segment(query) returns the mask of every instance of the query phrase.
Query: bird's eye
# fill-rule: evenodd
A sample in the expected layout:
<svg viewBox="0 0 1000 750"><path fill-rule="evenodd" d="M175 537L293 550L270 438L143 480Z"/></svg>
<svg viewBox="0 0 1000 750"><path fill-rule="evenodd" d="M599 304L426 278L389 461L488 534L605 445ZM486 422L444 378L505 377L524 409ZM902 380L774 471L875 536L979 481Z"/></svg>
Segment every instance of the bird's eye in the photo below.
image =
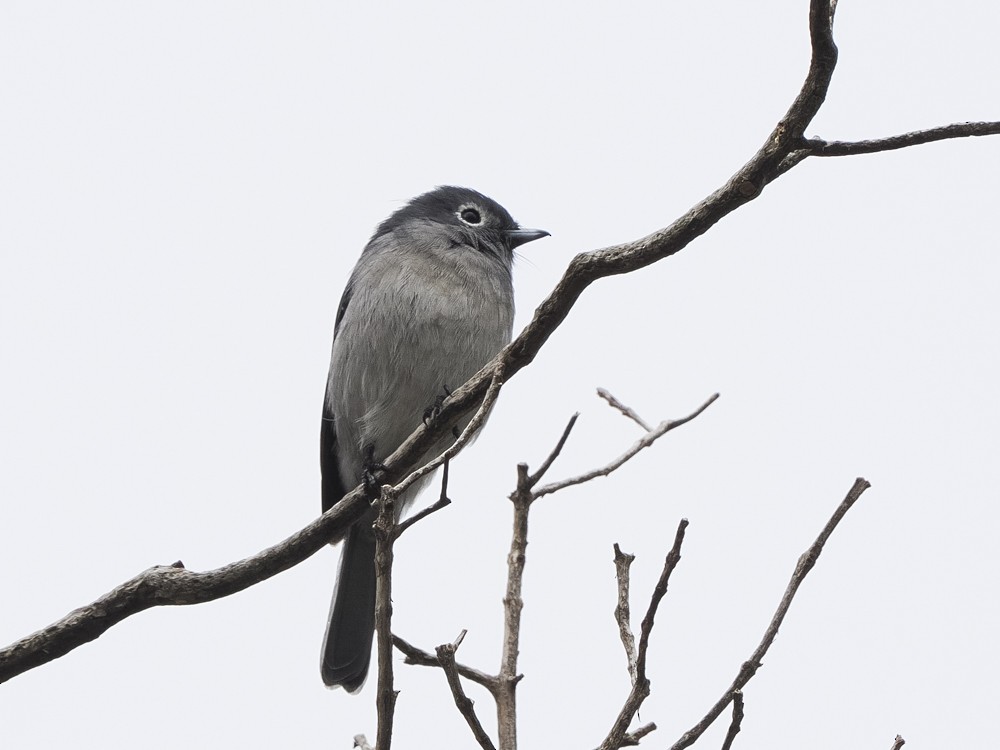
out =
<svg viewBox="0 0 1000 750"><path fill-rule="evenodd" d="M482 220L480 213L475 208L467 207L460 210L460 218L466 223L473 225L481 224Z"/></svg>

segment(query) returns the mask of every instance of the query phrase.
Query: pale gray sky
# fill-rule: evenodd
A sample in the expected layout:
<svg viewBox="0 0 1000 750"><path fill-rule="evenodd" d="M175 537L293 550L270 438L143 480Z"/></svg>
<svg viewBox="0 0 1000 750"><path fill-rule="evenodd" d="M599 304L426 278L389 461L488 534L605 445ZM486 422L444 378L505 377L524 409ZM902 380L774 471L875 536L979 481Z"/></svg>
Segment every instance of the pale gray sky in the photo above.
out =
<svg viewBox="0 0 1000 750"><path fill-rule="evenodd" d="M319 512L318 429L334 314L348 272L375 224L410 197L437 184L467 184L499 200L524 224L549 229L553 238L526 246L515 276L520 328L576 252L638 237L671 221L745 163L795 96L807 66L806 0L751 3L484 3L6 2L0 5L0 498L0 642L8 643L55 620L150 565L182 559L191 569L209 569L260 550L305 524ZM676 257L640 273L594 285L533 364L510 383L485 434L453 468L452 507L410 531L398 546L394 595L397 632L428 649L469 629L459 659L494 671L515 464L542 460L573 411L583 415L552 479L606 462L637 438L637 429L592 395L602 385L652 421L686 414L716 390L723 396L711 409L611 478L541 501L532 512L519 698L523 748L592 747L603 737L628 690L614 619L613 541L634 553L634 608L641 612L681 516L691 520L683 557L659 616L648 663L654 690L641 715L661 728L642 745L667 746L715 701L759 640L794 565L858 474L874 484L838 530L801 592L763 668L746 691L747 715L736 748L887 748L898 731L916 748L979 746L994 735L998 694L1000 434L996 210L1000 196L1000 138L982 138L872 156L806 162ZM120 624L99 640L0 687L0 734L5 748L348 747L355 732L374 737L373 679L359 698L323 689L317 659L338 553L330 548L293 570L239 595L199 607L151 610ZM842 57L827 104L810 132L829 138L868 138L963 120L998 119L1000 5L962 0L952 3L843 1L836 29ZM439 672L399 665L398 747L473 747ZM492 727L490 698L470 687L484 720ZM718 747L723 721L702 744Z"/></svg>

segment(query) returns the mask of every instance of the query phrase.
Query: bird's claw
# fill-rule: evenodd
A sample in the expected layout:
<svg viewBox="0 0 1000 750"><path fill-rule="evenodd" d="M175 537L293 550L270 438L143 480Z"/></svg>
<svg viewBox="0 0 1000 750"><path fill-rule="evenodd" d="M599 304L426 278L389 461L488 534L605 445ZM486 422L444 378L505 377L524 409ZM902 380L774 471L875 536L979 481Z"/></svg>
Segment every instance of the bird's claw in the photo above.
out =
<svg viewBox="0 0 1000 750"><path fill-rule="evenodd" d="M436 398L433 404L426 409L423 414L423 422L425 427L437 419L441 412L444 401L453 394L446 384L443 387L443 393Z"/></svg>
<svg viewBox="0 0 1000 750"><path fill-rule="evenodd" d="M368 446L365 451L365 459L362 471L362 480L365 490L369 497L378 497L381 488L381 484L377 475L378 472L384 472L388 469L384 464L374 459L374 446Z"/></svg>

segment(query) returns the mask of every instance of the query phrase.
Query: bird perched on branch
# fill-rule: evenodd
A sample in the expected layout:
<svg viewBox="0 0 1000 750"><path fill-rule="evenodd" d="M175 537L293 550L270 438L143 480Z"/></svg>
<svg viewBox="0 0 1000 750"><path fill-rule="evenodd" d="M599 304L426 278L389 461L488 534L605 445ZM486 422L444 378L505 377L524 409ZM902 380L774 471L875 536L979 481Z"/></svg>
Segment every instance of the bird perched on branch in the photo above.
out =
<svg viewBox="0 0 1000 750"><path fill-rule="evenodd" d="M417 428L430 407L477 372L511 340L514 309L511 273L514 249L549 234L542 230L521 228L501 205L474 190L457 187L440 187L412 200L379 225L353 270L338 309L321 426L322 510L326 511L359 484ZM370 661L374 628L375 572L374 510L370 510L346 534L322 652L321 673L325 685L357 692L365 682ZM413 500L419 488L414 485L398 499L398 510ZM431 451L437 454L454 440L448 436Z"/></svg>

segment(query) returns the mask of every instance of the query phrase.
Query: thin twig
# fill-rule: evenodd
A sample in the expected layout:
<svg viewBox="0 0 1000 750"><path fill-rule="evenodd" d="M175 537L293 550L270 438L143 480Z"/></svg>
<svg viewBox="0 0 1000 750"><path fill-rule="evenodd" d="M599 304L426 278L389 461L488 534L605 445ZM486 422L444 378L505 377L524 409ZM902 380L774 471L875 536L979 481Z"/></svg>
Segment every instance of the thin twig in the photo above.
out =
<svg viewBox="0 0 1000 750"><path fill-rule="evenodd" d="M721 750L730 750L737 734L740 732L742 720L744 716L744 700L742 691L738 690L734 693L733 700L733 709L731 722Z"/></svg>
<svg viewBox="0 0 1000 750"><path fill-rule="evenodd" d="M448 506L452 501L448 498L447 493L449 477L450 459L446 457L442 466L442 472L441 489L439 497L437 501L431 505L424 508L410 517L398 523L394 530L395 539L400 537L407 529L424 518Z"/></svg>
<svg viewBox="0 0 1000 750"><path fill-rule="evenodd" d="M598 395L609 403L609 405L621 412L622 414L635 422L647 432L651 432L652 428L632 409L623 404L607 390L599 387L597 390Z"/></svg>
<svg viewBox="0 0 1000 750"><path fill-rule="evenodd" d="M605 466L585 473L581 475L545 485L532 493L534 499L559 491L568 487L584 483L600 476L608 476L668 432L689 422L698 416L710 406L720 395L714 393L710 398L691 414L678 420L661 422L657 427L643 436L623 454Z"/></svg>
<svg viewBox="0 0 1000 750"><path fill-rule="evenodd" d="M409 643L397 635L392 636L393 645L405 656L405 663L413 665L441 668L442 664L436 656ZM496 677L456 662L457 671L463 677L484 687L492 693L496 691Z"/></svg>
<svg viewBox="0 0 1000 750"><path fill-rule="evenodd" d="M761 666L763 657L769 649L799 587L816 562L826 542L845 514L871 485L864 478L858 478L812 545L799 559L777 609L770 622L759 645L740 669L736 677L717 702L702 719L671 746L671 750L681 750L693 744L718 717L733 699L735 693L743 688Z"/></svg>
<svg viewBox="0 0 1000 750"><path fill-rule="evenodd" d="M641 739L657 729L657 726L654 722L650 722L637 728L637 729L626 733L621 742L621 747L638 745Z"/></svg>
<svg viewBox="0 0 1000 750"><path fill-rule="evenodd" d="M474 703L467 695L462 687L455 659L457 649L467 633L464 629L453 643L440 645L436 650L437 656L446 677L456 705L468 724L480 746L485 750L496 750L490 738L484 729L474 710Z"/></svg>
<svg viewBox="0 0 1000 750"><path fill-rule="evenodd" d="M446 497L439 497L433 504L422 509L413 515L400 522L395 528L394 533L397 539L404 532L416 523L451 504L452 501Z"/></svg>
<svg viewBox="0 0 1000 750"><path fill-rule="evenodd" d="M376 580L375 625L377 645L377 691L376 696L377 720L376 747L380 750L389 750L393 734L394 710L398 692L394 690L393 677L391 634L392 604L391 577L393 558L393 546L395 539L395 511L398 494L395 488L383 486L377 503L377 517L373 526L375 538L375 562Z"/></svg>
<svg viewBox="0 0 1000 750"><path fill-rule="evenodd" d="M619 633L626 655L631 684L635 685L636 677L636 655L634 635L631 628L629 591L630 583L630 567L635 558L632 554L622 552L619 545L614 543L614 561L616 572L618 594L614 615L619 628Z"/></svg>
<svg viewBox="0 0 1000 750"><path fill-rule="evenodd" d="M641 678L645 677L645 667L650 635L653 627L655 616L661 601L666 594L670 576L680 560L680 551L689 521L682 518L678 525L673 545L666 557L661 574L654 588L647 610L640 627L640 637L637 655L637 675Z"/></svg>
<svg viewBox="0 0 1000 750"><path fill-rule="evenodd" d="M657 610L660 602L666 593L670 577L680 560L680 553L688 523L687 519L682 519L678 525L673 545L665 560L661 574L650 598L650 602L640 627L640 638L636 661L636 676L631 689L608 734L597 750L617 750L627 744L628 727L650 693L650 683L645 670L647 649Z"/></svg>
<svg viewBox="0 0 1000 750"><path fill-rule="evenodd" d="M828 141L818 138L804 139L802 147L809 155L821 157L833 157L868 154L910 147L948 139L974 137L1000 134L1000 122L994 121L956 123L882 138L857 141Z"/></svg>
<svg viewBox="0 0 1000 750"><path fill-rule="evenodd" d="M528 486L533 488L544 475L551 466L555 460L560 454L579 416L579 412L572 415L555 447L536 472L528 477Z"/></svg>

